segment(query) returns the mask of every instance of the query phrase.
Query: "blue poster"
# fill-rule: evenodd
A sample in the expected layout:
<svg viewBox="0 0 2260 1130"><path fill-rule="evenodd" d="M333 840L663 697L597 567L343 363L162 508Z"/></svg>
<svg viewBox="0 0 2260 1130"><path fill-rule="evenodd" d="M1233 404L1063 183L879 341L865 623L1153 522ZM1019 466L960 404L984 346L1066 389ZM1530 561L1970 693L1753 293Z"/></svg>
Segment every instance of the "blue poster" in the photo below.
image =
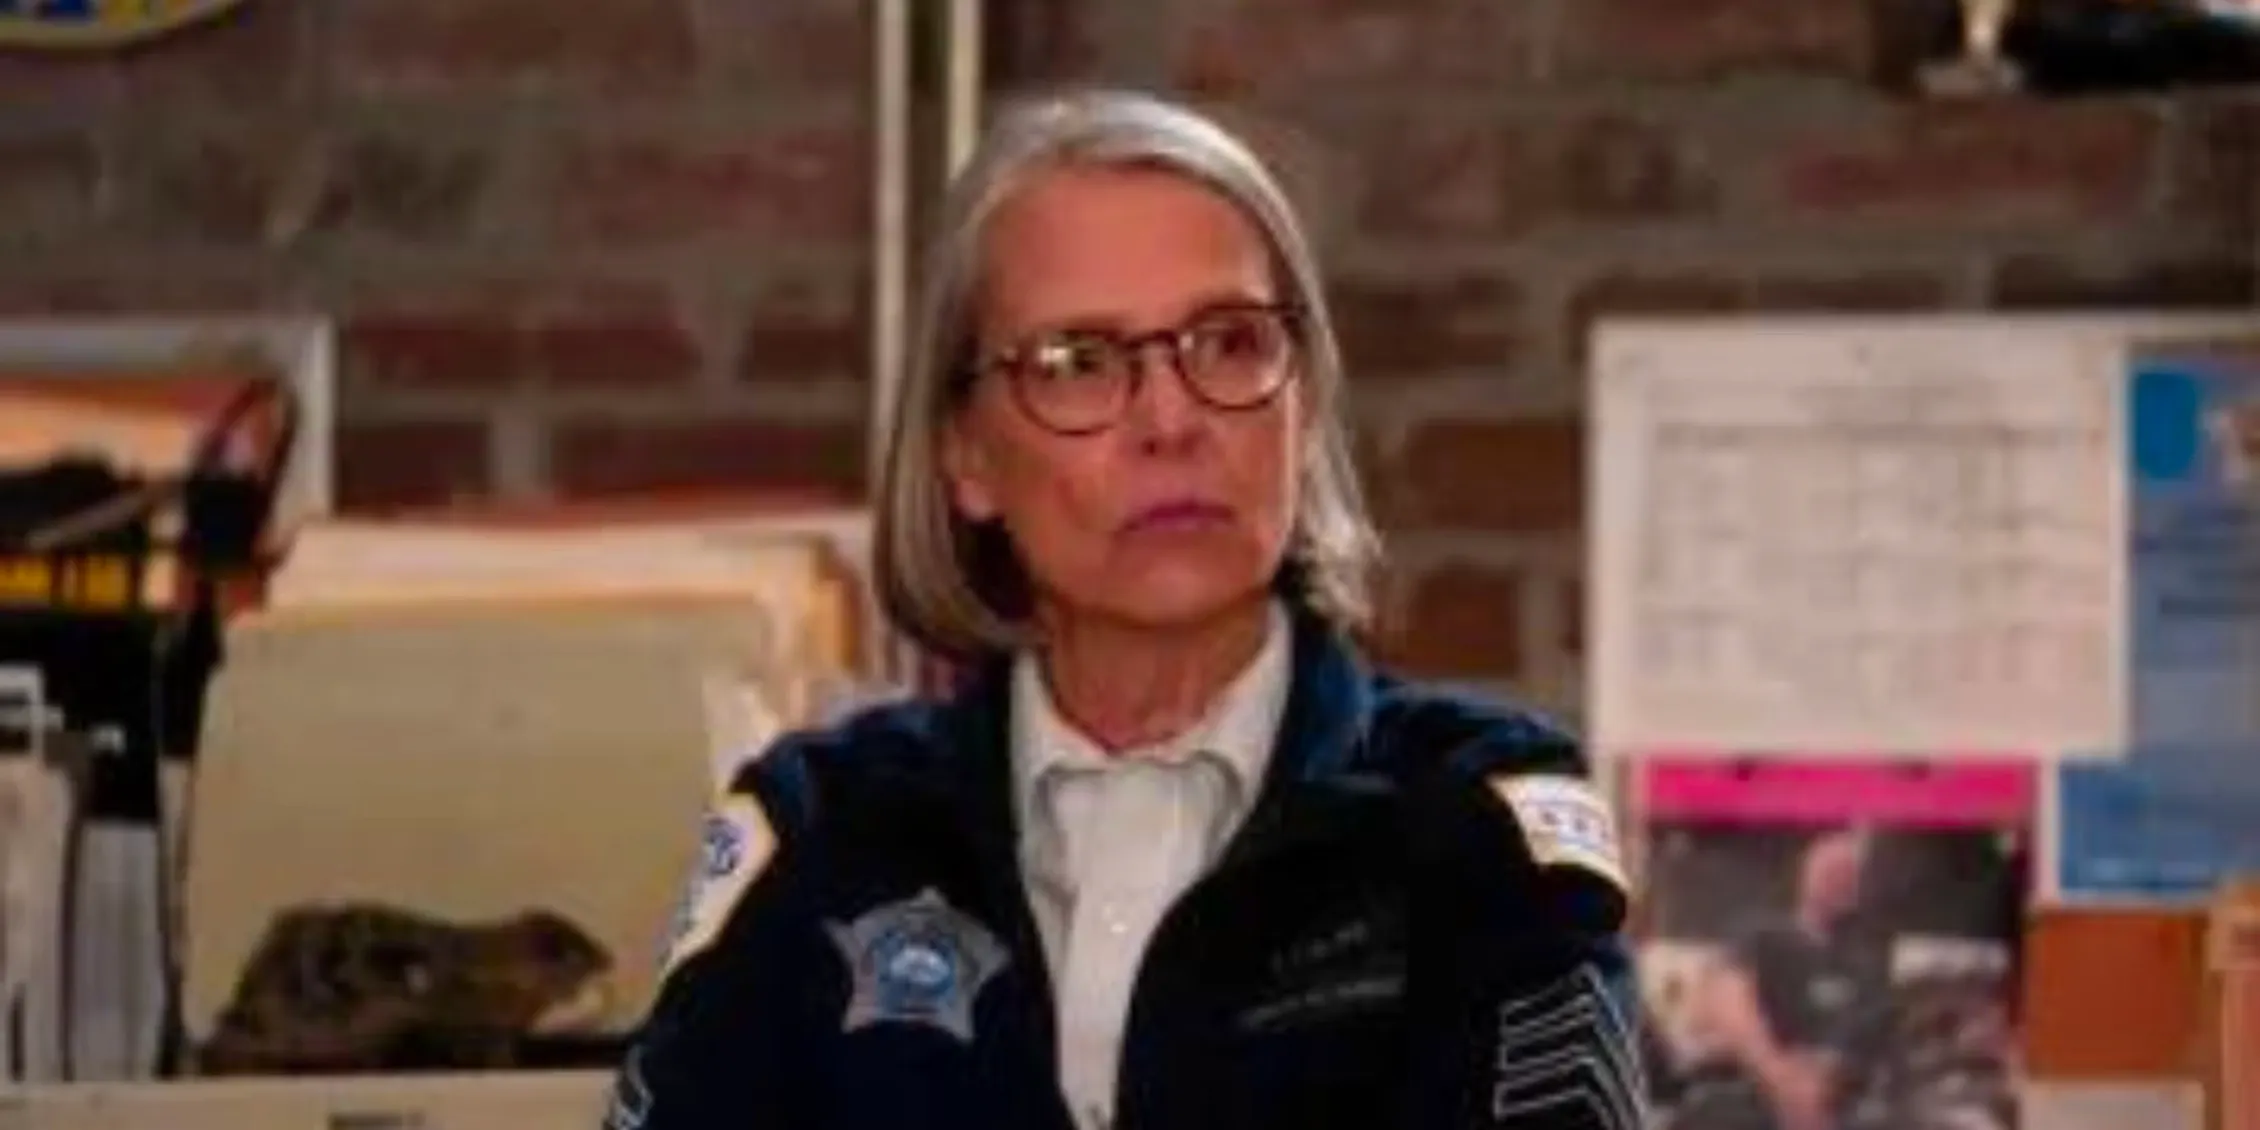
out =
<svg viewBox="0 0 2260 1130"><path fill-rule="evenodd" d="M2067 763L2058 768L2057 890L2071 897L2192 901L2206 899L2225 874L2260 870L2260 782L2255 782L2250 750L2138 749L2127 763Z"/></svg>
<svg viewBox="0 0 2260 1130"><path fill-rule="evenodd" d="M2128 377L2130 548L2130 749L2126 761L2068 764L2059 768L2057 886L2067 896L2202 898L2225 873L2260 868L2260 348L2237 354L2224 349L2159 352L2137 362Z"/></svg>

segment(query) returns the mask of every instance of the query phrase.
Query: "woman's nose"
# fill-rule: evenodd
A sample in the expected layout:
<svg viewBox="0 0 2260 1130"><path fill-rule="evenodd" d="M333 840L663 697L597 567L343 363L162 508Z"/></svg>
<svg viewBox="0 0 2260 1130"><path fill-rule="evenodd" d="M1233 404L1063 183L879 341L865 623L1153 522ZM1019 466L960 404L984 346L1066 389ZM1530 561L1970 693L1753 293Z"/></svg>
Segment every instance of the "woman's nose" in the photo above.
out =
<svg viewBox="0 0 2260 1130"><path fill-rule="evenodd" d="M1209 411L1190 390L1177 351L1164 341L1153 341L1137 352L1131 362L1138 367L1128 416L1141 445L1157 450L1176 449L1199 437L1211 422Z"/></svg>

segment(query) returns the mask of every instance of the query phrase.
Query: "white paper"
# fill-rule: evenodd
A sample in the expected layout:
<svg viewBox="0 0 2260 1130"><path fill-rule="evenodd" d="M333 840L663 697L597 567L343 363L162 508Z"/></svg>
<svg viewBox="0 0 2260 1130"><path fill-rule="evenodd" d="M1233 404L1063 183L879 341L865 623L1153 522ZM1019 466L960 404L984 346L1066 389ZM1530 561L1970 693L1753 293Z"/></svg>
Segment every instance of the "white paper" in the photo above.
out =
<svg viewBox="0 0 2260 1130"><path fill-rule="evenodd" d="M1815 750L1947 755L1977 751L2116 757L2125 718L2123 328L1968 319L1881 318L1614 327L1597 345L1594 414L1594 731L1609 748L1808 756Z"/></svg>

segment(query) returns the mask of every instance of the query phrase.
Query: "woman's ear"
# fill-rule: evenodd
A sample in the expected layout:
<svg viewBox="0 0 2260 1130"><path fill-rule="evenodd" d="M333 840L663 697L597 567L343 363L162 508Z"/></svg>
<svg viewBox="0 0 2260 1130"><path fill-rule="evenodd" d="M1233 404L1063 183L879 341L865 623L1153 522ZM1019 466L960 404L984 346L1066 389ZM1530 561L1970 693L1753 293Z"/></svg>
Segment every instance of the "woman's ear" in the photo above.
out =
<svg viewBox="0 0 2260 1130"><path fill-rule="evenodd" d="M989 522L998 516L999 507L993 487L993 462L979 438L971 434L962 416L949 421L941 431L941 463L953 503L963 517L975 523Z"/></svg>

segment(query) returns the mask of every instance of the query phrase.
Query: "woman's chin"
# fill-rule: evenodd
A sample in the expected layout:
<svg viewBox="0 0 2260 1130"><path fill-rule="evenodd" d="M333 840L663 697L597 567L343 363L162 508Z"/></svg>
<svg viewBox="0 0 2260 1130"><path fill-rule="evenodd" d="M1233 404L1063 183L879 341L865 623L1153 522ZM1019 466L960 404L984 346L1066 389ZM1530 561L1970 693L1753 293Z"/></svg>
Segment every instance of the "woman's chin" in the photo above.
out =
<svg viewBox="0 0 2260 1130"><path fill-rule="evenodd" d="M1092 604L1111 618L1148 627L1190 627L1220 619L1259 601L1266 595L1268 577L1264 573L1223 580L1212 571L1179 570L1159 565L1109 588Z"/></svg>

